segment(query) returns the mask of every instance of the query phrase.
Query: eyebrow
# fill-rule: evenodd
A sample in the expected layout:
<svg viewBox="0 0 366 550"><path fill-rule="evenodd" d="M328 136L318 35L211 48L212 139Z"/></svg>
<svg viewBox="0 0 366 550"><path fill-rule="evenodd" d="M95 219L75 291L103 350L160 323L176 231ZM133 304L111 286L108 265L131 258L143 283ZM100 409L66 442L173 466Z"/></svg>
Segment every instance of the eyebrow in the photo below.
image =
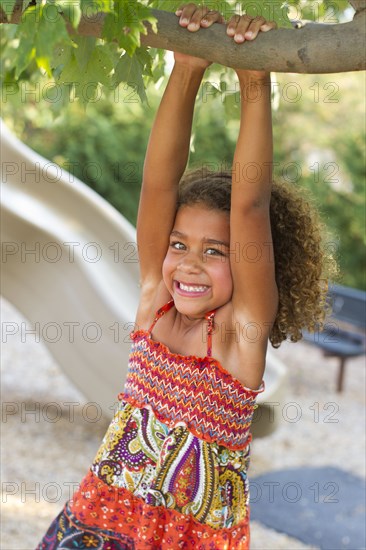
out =
<svg viewBox="0 0 366 550"><path fill-rule="evenodd" d="M226 246L224 247L229 248L229 243L222 241L214 239L209 238L205 238L204 241L206 243L220 245ZM186 235L176 230L175 230L171 232L171 236L175 236L181 238L186 238Z"/></svg>

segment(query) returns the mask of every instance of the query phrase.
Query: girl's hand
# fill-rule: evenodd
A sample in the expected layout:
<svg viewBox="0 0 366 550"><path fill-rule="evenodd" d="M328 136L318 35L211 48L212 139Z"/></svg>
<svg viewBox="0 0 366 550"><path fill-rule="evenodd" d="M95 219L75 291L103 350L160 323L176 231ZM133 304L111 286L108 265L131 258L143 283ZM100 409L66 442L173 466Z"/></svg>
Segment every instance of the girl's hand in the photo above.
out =
<svg viewBox="0 0 366 550"><path fill-rule="evenodd" d="M254 17L254 18L247 14L241 16L237 14L232 16L227 26L227 35L233 38L235 42L239 44L244 42L246 40L252 41L256 38L259 32L267 32L278 27L275 21L266 21L266 19L260 16ZM236 69L237 75L246 79L257 80L268 79L269 73L262 71Z"/></svg>
<svg viewBox="0 0 366 550"><path fill-rule="evenodd" d="M242 16L237 14L232 16L227 26L227 35L233 37L235 42L242 43L246 40L254 40L257 36L259 32L268 32L269 30L277 28L277 24L272 21L266 21L266 19L260 16L254 17L254 18L247 14Z"/></svg>
<svg viewBox="0 0 366 550"><path fill-rule="evenodd" d="M222 24L226 22L219 11L210 10L206 6L199 7L192 3L183 5L174 12L179 18L179 25L186 28L191 32L196 32L201 28L208 28L214 23L218 23ZM186 64L192 67L197 67L205 70L211 63L210 61L177 52L174 52L174 56L176 63Z"/></svg>

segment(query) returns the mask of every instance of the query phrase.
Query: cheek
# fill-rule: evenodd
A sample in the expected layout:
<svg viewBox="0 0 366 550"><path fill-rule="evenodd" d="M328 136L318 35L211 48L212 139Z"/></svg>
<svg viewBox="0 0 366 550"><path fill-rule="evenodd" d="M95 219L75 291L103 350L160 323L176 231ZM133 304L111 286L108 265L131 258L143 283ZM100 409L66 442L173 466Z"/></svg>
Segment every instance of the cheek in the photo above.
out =
<svg viewBox="0 0 366 550"><path fill-rule="evenodd" d="M231 272L229 260L218 265L212 266L212 275L215 279L217 283L221 286L224 291L232 290L233 285Z"/></svg>
<svg viewBox="0 0 366 550"><path fill-rule="evenodd" d="M168 251L162 265L162 274L164 281L168 277L173 270L174 268L174 262L172 256Z"/></svg>

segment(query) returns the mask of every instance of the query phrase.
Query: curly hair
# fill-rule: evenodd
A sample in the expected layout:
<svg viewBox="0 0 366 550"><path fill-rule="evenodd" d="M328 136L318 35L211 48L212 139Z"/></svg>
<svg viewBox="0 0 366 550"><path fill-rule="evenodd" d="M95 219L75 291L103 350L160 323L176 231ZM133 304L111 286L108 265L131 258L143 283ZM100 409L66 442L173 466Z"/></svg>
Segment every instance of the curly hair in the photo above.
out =
<svg viewBox="0 0 366 550"><path fill-rule="evenodd" d="M292 343L302 339L302 328L311 332L323 329L325 319L331 312L331 305L328 296L328 281L337 279L339 273L338 264L328 240L328 234L325 224L321 221L319 213L313 199L307 190L300 190L286 183L273 182L271 190L270 217L275 263L275 275L279 296L279 306L269 339L274 348L280 347L281 343L289 337ZM180 183L177 208L186 205L201 204L210 209L230 212L232 173L228 171L203 173L202 169L186 172Z"/></svg>

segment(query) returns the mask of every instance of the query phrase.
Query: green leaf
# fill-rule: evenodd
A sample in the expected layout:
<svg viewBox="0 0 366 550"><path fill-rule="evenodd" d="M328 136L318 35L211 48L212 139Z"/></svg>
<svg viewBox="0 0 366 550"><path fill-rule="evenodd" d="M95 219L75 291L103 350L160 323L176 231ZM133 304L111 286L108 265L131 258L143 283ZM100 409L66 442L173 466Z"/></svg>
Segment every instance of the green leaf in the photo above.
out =
<svg viewBox="0 0 366 550"><path fill-rule="evenodd" d="M97 46L91 51L87 62L81 68L77 58L77 51L75 49L61 72L58 80L60 84L73 84L75 92L75 97L79 98L80 102L85 105L90 101L95 100L96 95L101 83L109 89L112 87L112 82L111 73L114 67L114 57L108 44L104 44Z"/></svg>
<svg viewBox="0 0 366 550"><path fill-rule="evenodd" d="M177 8L183 4L185 3L180 0L168 0L170 1L162 0L148 0L148 5L153 8L160 10L172 12L175 12Z"/></svg>
<svg viewBox="0 0 366 550"><path fill-rule="evenodd" d="M74 55L73 55L62 72L59 79L60 84L65 85L72 84L75 92L75 97L79 99L81 104L85 105L89 102L94 100L98 86L98 82L93 74L88 69L81 71Z"/></svg>
<svg viewBox="0 0 366 550"><path fill-rule="evenodd" d="M64 15L71 23L74 29L78 27L81 17L81 11L80 2L73 0L56 0L55 4L60 7L61 10Z"/></svg>
<svg viewBox="0 0 366 550"><path fill-rule="evenodd" d="M161 49L149 48L149 54L152 60L152 74L151 78L154 83L158 82L161 78L165 76L165 67L166 63L165 56L165 51Z"/></svg>
<svg viewBox="0 0 366 550"><path fill-rule="evenodd" d="M48 3L29 7L23 14L17 30L16 37L19 41L14 61L16 69L15 76L18 79L20 75L29 65L34 59L38 67L44 69L50 78L52 76L51 63L54 56L55 47L59 44L70 44L71 41L66 30L65 22L56 5Z"/></svg>
<svg viewBox="0 0 366 550"><path fill-rule="evenodd" d="M53 76L57 79L60 73L64 68L74 54L76 48L71 44L66 45L60 45L55 48L51 64L53 71Z"/></svg>
<svg viewBox="0 0 366 550"><path fill-rule="evenodd" d="M146 94L143 80L142 75L142 67L139 61L137 56L130 57L127 53L120 60L117 65L115 69L115 73L113 81L114 86L117 87L120 82L125 82L137 92L141 100L147 102L147 98Z"/></svg>
<svg viewBox="0 0 366 550"><path fill-rule="evenodd" d="M256 16L260 16L264 17L267 21L275 21L279 27L285 27L292 28L291 22L288 17L289 6L285 2L281 2L278 0L267 0L264 2L261 0L248 0L242 3L242 7L245 12L254 17Z"/></svg>
<svg viewBox="0 0 366 550"><path fill-rule="evenodd" d="M111 86L111 81L110 74L114 67L114 60L109 48L108 43L103 45L98 45L93 51L88 64L87 71L90 75L91 79L96 80L107 87Z"/></svg>
<svg viewBox="0 0 366 550"><path fill-rule="evenodd" d="M96 43L96 38L88 36L74 36L73 39L74 43L78 46L75 49L75 57L81 70L84 70L89 62L91 56L95 47Z"/></svg>
<svg viewBox="0 0 366 550"><path fill-rule="evenodd" d="M46 71L49 77L52 77L51 64L54 49L58 43L62 42L69 43L70 39L66 29L65 21L60 13L59 14L58 7L54 4L45 4L41 6L40 17L35 42L35 46L36 50L35 55L36 61L38 66Z"/></svg>
<svg viewBox="0 0 366 550"><path fill-rule="evenodd" d="M116 40L121 48L123 48L131 57L134 53L136 48L140 47L140 33L147 34L147 31L144 22L150 22L154 31L157 32L156 22L156 18L151 15L151 10L137 1L125 0L121 2L115 2L115 11L106 15L104 22L102 33L102 37L108 41Z"/></svg>
<svg viewBox="0 0 366 550"><path fill-rule="evenodd" d="M1 7L3 11L4 11L6 15L8 20L9 20L13 12L14 6L16 2L16 0L6 0L1 2Z"/></svg>
<svg viewBox="0 0 366 550"><path fill-rule="evenodd" d="M78 81L82 73L76 59L74 52L72 52L68 60L64 65L63 69L60 74L58 80L60 84L70 84L74 83Z"/></svg>
<svg viewBox="0 0 366 550"><path fill-rule="evenodd" d="M137 60L138 60L141 66L142 70L142 74L151 77L153 77L152 68L152 58L149 52L146 47L141 47L135 51L135 56Z"/></svg>
<svg viewBox="0 0 366 550"><path fill-rule="evenodd" d="M38 6L31 6L23 15L17 29L16 36L19 40L19 44L16 53L14 62L16 69L15 74L15 78L18 79L21 73L24 71L35 56L35 48L34 46L36 35L39 19L39 14L40 10Z"/></svg>
<svg viewBox="0 0 366 550"><path fill-rule="evenodd" d="M83 15L87 17L92 16L99 12L103 12L107 13L112 11L112 5L113 3L109 0L80 0L80 7Z"/></svg>

